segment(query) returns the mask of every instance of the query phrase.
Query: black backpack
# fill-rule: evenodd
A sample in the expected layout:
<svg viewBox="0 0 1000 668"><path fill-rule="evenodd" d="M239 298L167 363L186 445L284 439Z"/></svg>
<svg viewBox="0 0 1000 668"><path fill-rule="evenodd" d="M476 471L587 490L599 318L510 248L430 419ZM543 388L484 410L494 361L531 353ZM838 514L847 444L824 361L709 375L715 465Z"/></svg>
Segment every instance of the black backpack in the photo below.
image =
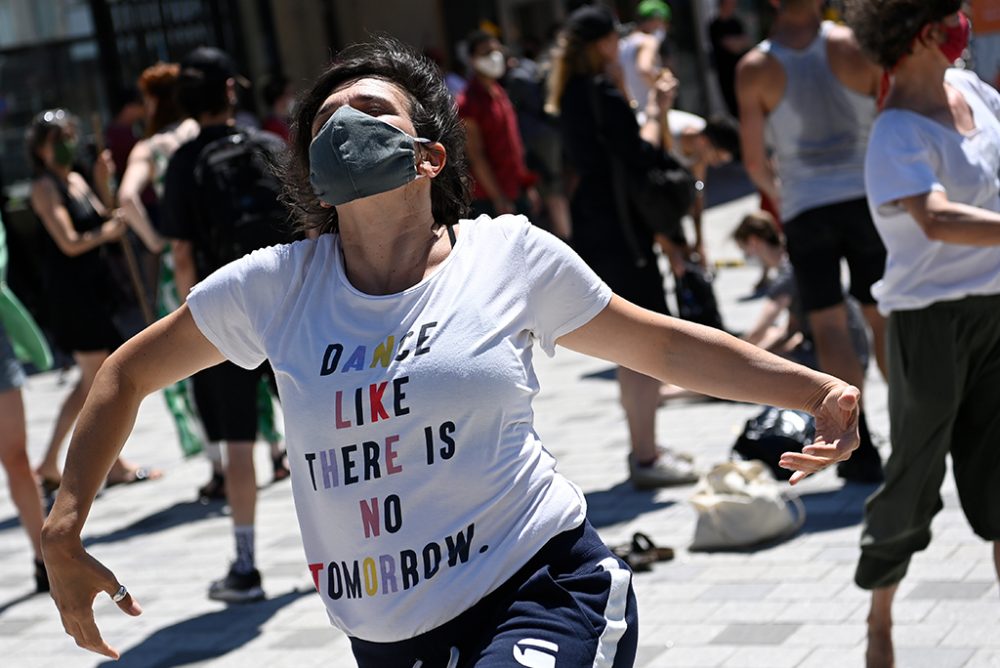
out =
<svg viewBox="0 0 1000 668"><path fill-rule="evenodd" d="M761 413L747 421L743 430L733 448L733 452L746 461L759 460L765 463L778 480L788 480L794 472L782 468L778 465L781 455L786 452L801 452L803 447L812 443L815 436L815 421L812 415L804 412L767 406Z"/></svg>
<svg viewBox="0 0 1000 668"><path fill-rule="evenodd" d="M718 329L725 330L714 292L711 275L699 265L692 262L686 262L684 275L675 279L675 287L679 318Z"/></svg>
<svg viewBox="0 0 1000 668"><path fill-rule="evenodd" d="M199 249L207 266L213 270L260 248L291 242L294 238L290 228L288 211L279 199L281 184L273 168L285 146L280 139L267 133L245 129L241 129L211 142L200 151L193 173L204 243Z"/></svg>

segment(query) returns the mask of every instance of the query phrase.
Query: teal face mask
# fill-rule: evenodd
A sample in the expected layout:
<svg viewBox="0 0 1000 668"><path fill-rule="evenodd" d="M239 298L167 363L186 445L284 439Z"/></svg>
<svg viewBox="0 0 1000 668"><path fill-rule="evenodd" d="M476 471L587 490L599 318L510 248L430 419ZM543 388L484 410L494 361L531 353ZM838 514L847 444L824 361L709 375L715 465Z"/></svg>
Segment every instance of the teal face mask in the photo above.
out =
<svg viewBox="0 0 1000 668"><path fill-rule="evenodd" d="M416 143L431 143L426 139L413 137L396 127L344 104L327 121L310 144L310 183L318 198L328 204L336 206L398 188L416 179Z"/></svg>
<svg viewBox="0 0 1000 668"><path fill-rule="evenodd" d="M76 141L66 140L56 141L53 147L53 159L59 165L65 167L71 167L76 157L77 149L77 145Z"/></svg>

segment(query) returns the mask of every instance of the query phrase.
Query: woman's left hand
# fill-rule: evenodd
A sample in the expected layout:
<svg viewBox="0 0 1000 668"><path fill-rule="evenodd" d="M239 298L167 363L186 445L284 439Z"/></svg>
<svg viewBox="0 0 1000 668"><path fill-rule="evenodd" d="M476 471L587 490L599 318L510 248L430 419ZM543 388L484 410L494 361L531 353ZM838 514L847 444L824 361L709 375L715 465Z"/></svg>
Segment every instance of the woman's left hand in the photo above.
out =
<svg viewBox="0 0 1000 668"><path fill-rule="evenodd" d="M847 460L859 444L858 428L860 392L856 387L840 382L832 383L811 412L816 419L816 434L812 444L803 448L802 453L786 452L780 457L779 464L783 468L795 471L789 482L794 485L809 475L820 471L835 463Z"/></svg>

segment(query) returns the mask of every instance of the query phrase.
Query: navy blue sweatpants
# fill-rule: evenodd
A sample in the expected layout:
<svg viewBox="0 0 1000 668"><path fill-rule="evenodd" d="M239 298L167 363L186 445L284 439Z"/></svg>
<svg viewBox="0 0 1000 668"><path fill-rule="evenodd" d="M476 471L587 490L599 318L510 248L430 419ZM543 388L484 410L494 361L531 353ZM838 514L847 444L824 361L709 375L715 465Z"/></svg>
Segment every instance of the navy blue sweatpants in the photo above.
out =
<svg viewBox="0 0 1000 668"><path fill-rule="evenodd" d="M638 637L636 601L628 567L610 552L588 521L580 527L556 536L509 580L460 616L420 636L393 643L375 643L352 638L352 649L360 668L493 668L526 666L530 668L627 668L634 664Z"/></svg>

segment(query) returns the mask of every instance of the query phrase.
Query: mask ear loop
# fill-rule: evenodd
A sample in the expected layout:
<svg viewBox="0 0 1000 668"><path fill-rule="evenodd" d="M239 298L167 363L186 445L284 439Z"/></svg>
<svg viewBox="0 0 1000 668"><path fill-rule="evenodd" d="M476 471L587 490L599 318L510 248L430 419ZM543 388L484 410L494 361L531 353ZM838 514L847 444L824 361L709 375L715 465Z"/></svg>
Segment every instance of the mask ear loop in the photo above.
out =
<svg viewBox="0 0 1000 668"><path fill-rule="evenodd" d="M457 239L454 230L454 223L445 223L445 225L451 247L454 248L457 242ZM425 146L434 142L428 139L422 138L414 138L416 145L421 147L424 150L431 151Z"/></svg>

